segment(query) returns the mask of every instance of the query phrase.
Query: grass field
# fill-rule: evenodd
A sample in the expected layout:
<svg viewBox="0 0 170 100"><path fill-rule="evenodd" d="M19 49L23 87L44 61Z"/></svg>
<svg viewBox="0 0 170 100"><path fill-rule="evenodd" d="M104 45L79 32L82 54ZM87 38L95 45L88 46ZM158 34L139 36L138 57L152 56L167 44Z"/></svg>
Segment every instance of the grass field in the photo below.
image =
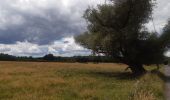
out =
<svg viewBox="0 0 170 100"><path fill-rule="evenodd" d="M148 74L140 78L134 78L129 75L129 73L125 73L124 70L126 66L122 64L96 64L88 63L90 64L70 63L58 63L38 62L40 63L34 62L0 62L0 100L163 100L163 81L156 75L152 74Z"/></svg>

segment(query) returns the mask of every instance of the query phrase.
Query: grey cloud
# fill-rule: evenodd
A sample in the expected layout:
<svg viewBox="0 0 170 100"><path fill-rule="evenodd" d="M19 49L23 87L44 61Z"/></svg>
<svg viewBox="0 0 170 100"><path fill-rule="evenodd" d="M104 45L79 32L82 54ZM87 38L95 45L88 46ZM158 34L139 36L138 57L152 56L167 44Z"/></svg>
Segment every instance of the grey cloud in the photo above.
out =
<svg viewBox="0 0 170 100"><path fill-rule="evenodd" d="M26 41L34 43L43 44L49 44L49 43L66 36L73 36L73 35L82 33L85 29L86 25L84 19L83 21L82 15L84 11L90 3L94 3L96 5L95 3L89 0L86 1L74 0L35 0L5 0L4 1L0 1L0 12L2 12L0 15L0 43L4 43L9 44L15 43L17 41ZM67 4L70 3L72 4Z"/></svg>
<svg viewBox="0 0 170 100"><path fill-rule="evenodd" d="M169 9L170 11L170 4L169 0L156 0L156 6L154 7L154 11L153 15L154 21L156 28L156 29L160 34L162 30L162 29L165 25L170 17L169 11L170 13ZM149 27L150 28L153 30L153 26L151 23Z"/></svg>
<svg viewBox="0 0 170 100"><path fill-rule="evenodd" d="M51 0L2 0L4 1L0 1L0 43L8 44L12 44L18 41L22 42L26 41L39 44L48 44L63 37L71 36L82 33L86 30L86 23L82 17L84 11L88 6L89 5L96 5L99 3L103 3L104 0ZM154 19L156 26L157 30L160 32L162 28L165 24L167 20L170 16L168 14L170 7L170 3L166 0L157 0L157 6L154 11ZM152 23L149 23L148 26L150 30L153 30L153 26Z"/></svg>

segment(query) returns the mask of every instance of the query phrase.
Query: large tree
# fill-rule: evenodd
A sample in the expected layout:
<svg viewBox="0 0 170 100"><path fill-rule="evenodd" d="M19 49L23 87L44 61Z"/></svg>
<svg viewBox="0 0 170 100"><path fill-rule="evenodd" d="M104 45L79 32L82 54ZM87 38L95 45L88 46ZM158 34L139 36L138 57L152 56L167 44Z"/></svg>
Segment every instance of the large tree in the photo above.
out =
<svg viewBox="0 0 170 100"><path fill-rule="evenodd" d="M76 39L77 43L78 43L86 48L90 49L96 54L104 54L104 55L113 57L117 59L123 63L127 64L131 70L134 74L141 74L146 72L146 71L143 66L143 65L147 64L158 64L163 60L165 48L167 44L165 38L166 37L167 41L169 38L163 35L159 36L156 33L152 32L148 32L147 27L146 29L145 24L149 22L151 18L153 8L154 4L151 0L110 0L113 2L109 4L100 5L99 4L97 8L88 8L85 12L84 17L87 21L88 25L87 30L88 28L88 31L76 37Z"/></svg>

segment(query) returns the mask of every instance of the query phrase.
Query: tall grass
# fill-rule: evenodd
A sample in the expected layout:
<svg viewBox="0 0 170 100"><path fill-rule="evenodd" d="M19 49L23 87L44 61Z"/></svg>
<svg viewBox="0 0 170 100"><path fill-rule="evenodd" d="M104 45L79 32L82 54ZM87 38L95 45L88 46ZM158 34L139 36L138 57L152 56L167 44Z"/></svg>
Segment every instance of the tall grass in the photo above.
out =
<svg viewBox="0 0 170 100"><path fill-rule="evenodd" d="M150 74L146 75L141 78L137 79L130 76L128 71L125 74L124 69L128 66L121 64L94 64L90 63L86 64L74 63L58 63L38 62L40 63L32 62L0 62L0 100L126 100L130 99L137 100L161 100L163 97L162 80L156 75Z"/></svg>
<svg viewBox="0 0 170 100"><path fill-rule="evenodd" d="M143 76L136 82L134 86L134 90L132 92L130 96L130 100L164 100L164 83L162 79L157 75L152 73L147 73L147 74Z"/></svg>

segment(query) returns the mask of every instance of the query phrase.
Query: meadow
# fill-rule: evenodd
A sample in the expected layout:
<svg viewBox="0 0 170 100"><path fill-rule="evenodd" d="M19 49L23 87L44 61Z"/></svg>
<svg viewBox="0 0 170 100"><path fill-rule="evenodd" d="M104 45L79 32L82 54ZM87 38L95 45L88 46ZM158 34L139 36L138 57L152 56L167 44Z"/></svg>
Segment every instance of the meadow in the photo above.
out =
<svg viewBox="0 0 170 100"><path fill-rule="evenodd" d="M122 64L115 64L103 63L99 64L87 63L66 63L44 62L0 62L0 100L164 100L164 82L155 74L147 74L139 78L135 78L129 74L130 72L126 72L124 71L127 66ZM148 69L151 70L155 68L154 66Z"/></svg>

